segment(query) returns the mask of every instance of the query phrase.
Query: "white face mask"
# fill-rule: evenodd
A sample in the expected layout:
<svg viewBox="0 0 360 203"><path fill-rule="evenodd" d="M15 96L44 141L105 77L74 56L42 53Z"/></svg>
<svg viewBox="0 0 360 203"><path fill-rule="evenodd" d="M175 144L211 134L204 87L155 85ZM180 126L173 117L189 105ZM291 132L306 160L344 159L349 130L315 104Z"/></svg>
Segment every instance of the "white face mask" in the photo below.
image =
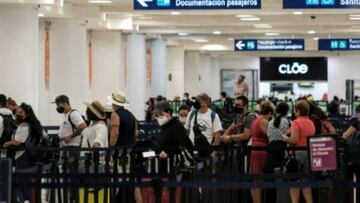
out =
<svg viewBox="0 0 360 203"><path fill-rule="evenodd" d="M179 117L179 121L183 124L187 123L186 122L186 117Z"/></svg>
<svg viewBox="0 0 360 203"><path fill-rule="evenodd" d="M161 116L161 117L156 118L159 125L161 126L165 125L168 121L168 120L165 116Z"/></svg>

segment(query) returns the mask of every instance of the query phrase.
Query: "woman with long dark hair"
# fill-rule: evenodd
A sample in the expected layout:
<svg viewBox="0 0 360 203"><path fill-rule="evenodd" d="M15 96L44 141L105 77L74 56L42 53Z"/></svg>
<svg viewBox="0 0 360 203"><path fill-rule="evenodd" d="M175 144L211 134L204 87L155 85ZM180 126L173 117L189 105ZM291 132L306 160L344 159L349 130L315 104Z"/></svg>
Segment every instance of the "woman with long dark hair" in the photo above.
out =
<svg viewBox="0 0 360 203"><path fill-rule="evenodd" d="M264 169L264 173L274 173L276 168L280 168L283 163L285 154L285 150L287 143L282 140L283 139L282 135L285 135L289 133L291 123L289 119L287 118L289 109L289 105L285 102L282 102L277 105L276 110L275 118L269 122L267 132L269 143L266 149L267 153L266 158ZM269 203L276 202L276 196L277 194L276 189L268 189L265 193L267 202Z"/></svg>
<svg viewBox="0 0 360 203"><path fill-rule="evenodd" d="M45 136L45 133L40 122L36 116L31 106L23 102L16 110L15 118L18 124L19 124L11 141L6 142L4 145L5 148L15 149L15 150L20 148L26 145L30 146L30 145L34 147L38 145L42 137ZM15 163L17 169L26 168L31 166L35 164L35 162L31 158L28 153L23 150L17 150L14 157Z"/></svg>

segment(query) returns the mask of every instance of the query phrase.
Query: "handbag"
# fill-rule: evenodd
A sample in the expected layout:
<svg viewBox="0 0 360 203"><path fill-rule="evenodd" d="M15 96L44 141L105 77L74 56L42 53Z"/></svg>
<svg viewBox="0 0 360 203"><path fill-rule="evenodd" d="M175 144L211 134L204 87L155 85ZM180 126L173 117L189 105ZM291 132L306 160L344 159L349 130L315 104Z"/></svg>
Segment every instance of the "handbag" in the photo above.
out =
<svg viewBox="0 0 360 203"><path fill-rule="evenodd" d="M293 173L298 172L298 164L296 158L295 149L291 155L288 149L287 151L287 157L286 157L282 166L280 170L284 173Z"/></svg>
<svg viewBox="0 0 360 203"><path fill-rule="evenodd" d="M212 154L211 146L207 139L200 129L200 127L197 121L197 111L195 114L193 130L194 136L194 141L195 145L198 150L200 156L210 156L211 152Z"/></svg>

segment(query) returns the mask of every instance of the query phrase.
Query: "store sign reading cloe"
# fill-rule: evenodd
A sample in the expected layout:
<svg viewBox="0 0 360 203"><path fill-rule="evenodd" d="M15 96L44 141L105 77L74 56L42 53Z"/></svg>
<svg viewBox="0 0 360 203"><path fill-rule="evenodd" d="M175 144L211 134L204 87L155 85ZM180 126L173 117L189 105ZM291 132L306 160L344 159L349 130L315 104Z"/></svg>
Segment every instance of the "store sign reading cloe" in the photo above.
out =
<svg viewBox="0 0 360 203"><path fill-rule="evenodd" d="M261 9L261 0L134 0L134 10L175 10L179 9L183 10L200 9Z"/></svg>
<svg viewBox="0 0 360 203"><path fill-rule="evenodd" d="M301 66L298 62L294 62L292 65L288 64L281 64L278 69L280 74L306 74L308 71L308 66L305 64L301 64Z"/></svg>

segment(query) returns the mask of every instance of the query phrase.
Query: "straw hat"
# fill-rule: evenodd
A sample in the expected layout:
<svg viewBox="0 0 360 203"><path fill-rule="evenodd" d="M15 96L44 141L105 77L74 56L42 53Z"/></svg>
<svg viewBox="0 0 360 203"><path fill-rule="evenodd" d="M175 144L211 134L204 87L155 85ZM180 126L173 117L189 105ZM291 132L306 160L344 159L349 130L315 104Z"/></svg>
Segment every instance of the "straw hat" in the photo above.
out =
<svg viewBox="0 0 360 203"><path fill-rule="evenodd" d="M127 107L129 104L129 103L126 99L126 98L125 94L119 91L120 92L116 92L112 94L113 95L107 97L108 101L108 104L113 104L117 106Z"/></svg>
<svg viewBox="0 0 360 203"><path fill-rule="evenodd" d="M84 102L85 105L89 108L91 112L95 114L99 119L104 119L106 118L105 113L105 109L102 104L98 101L95 101L91 103L91 104L87 102Z"/></svg>

